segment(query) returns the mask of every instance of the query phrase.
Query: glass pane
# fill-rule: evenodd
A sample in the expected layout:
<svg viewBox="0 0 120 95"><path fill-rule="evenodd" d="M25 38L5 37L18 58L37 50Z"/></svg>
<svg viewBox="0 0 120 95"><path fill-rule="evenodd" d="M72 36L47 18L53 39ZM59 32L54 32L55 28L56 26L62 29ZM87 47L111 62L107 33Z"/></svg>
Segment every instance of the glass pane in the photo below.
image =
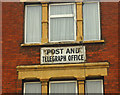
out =
<svg viewBox="0 0 120 95"><path fill-rule="evenodd" d="M50 19L50 41L63 41L74 40L74 18L70 17L72 18L54 18Z"/></svg>
<svg viewBox="0 0 120 95"><path fill-rule="evenodd" d="M101 81L96 80L98 81L86 81L85 87L85 91L86 95L89 93L91 95L91 93L97 93L102 94L103 93L103 89L102 85L103 87L102 82L104 81L99 80Z"/></svg>
<svg viewBox="0 0 120 95"><path fill-rule="evenodd" d="M41 30L41 21L42 17L41 12L41 6L27 6L26 21L26 42L41 42L41 37L42 33L41 32L42 28Z"/></svg>
<svg viewBox="0 0 120 95"><path fill-rule="evenodd" d="M85 0L82 2L100 2L100 0Z"/></svg>
<svg viewBox="0 0 120 95"><path fill-rule="evenodd" d="M24 95L29 95L27 93L39 93L40 95L41 91L41 83L26 83L25 86L25 92L26 94ZM34 94L36 95L38 94Z"/></svg>
<svg viewBox="0 0 120 95"><path fill-rule="evenodd" d="M64 15L69 14L74 14L74 5L72 4L70 5L51 5L50 8L50 15L57 15L66 14Z"/></svg>
<svg viewBox="0 0 120 95"><path fill-rule="evenodd" d="M76 85L77 87L76 82L65 82L67 83L64 82L62 83L51 83L50 86L50 93L72 93L70 94L75 93L76 93L76 89L77 91L76 87Z"/></svg>
<svg viewBox="0 0 120 95"><path fill-rule="evenodd" d="M99 31L100 33L99 28L100 30L99 22L99 18L98 7L98 3L85 3L83 6L83 16L84 30L84 40L100 40L100 34Z"/></svg>

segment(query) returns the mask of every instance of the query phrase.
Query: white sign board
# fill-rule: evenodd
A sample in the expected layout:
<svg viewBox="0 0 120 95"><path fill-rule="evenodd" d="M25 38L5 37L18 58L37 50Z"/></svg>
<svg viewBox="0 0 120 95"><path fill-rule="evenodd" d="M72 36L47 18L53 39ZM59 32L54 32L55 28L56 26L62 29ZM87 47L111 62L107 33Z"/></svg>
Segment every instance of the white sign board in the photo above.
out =
<svg viewBox="0 0 120 95"><path fill-rule="evenodd" d="M58 63L72 63L85 62L86 59L85 46L72 46L68 47L47 47L41 48L41 64L48 64L51 63L49 64L53 63L51 64Z"/></svg>

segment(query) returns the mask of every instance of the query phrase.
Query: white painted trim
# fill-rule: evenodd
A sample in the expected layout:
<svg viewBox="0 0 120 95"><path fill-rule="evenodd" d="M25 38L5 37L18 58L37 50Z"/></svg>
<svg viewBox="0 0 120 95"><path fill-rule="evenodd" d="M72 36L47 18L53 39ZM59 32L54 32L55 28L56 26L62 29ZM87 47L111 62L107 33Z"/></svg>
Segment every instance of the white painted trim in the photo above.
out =
<svg viewBox="0 0 120 95"><path fill-rule="evenodd" d="M75 43L75 40L61 40L59 41L48 41L51 42L69 42L74 41Z"/></svg>
<svg viewBox="0 0 120 95"><path fill-rule="evenodd" d="M25 95L25 88L26 90L25 85L27 84L38 83L42 84L40 83L42 82L24 82L23 94Z"/></svg>
<svg viewBox="0 0 120 95"><path fill-rule="evenodd" d="M71 81L67 80L69 81L50 81L49 84L49 94L50 92L51 83L72 83L70 82L76 83L76 93L78 93L78 86L77 81L73 81L75 80Z"/></svg>
<svg viewBox="0 0 120 95"><path fill-rule="evenodd" d="M50 18L61 18L70 17L74 17L74 14L68 14L66 15L51 15Z"/></svg>
<svg viewBox="0 0 120 95"><path fill-rule="evenodd" d="M26 22L27 16L27 4L25 7L25 14L24 19L25 17L24 24L25 22L24 29L24 43L26 43L26 24L27 20Z"/></svg>
<svg viewBox="0 0 120 95"><path fill-rule="evenodd" d="M77 26L76 18L77 20L76 15L76 4L74 4L74 16L75 14L74 19L74 39L76 42L77 30L76 28Z"/></svg>
<svg viewBox="0 0 120 95"><path fill-rule="evenodd" d="M52 4L49 4L53 6L54 5L72 5L76 3L56 3Z"/></svg>
<svg viewBox="0 0 120 95"><path fill-rule="evenodd" d="M48 33L48 42L50 42L50 10L51 6L50 8L51 5L49 3L49 16L48 14L49 19L48 23L49 25L48 30L49 28Z"/></svg>
<svg viewBox="0 0 120 95"><path fill-rule="evenodd" d="M74 3L59 3L55 4L50 4L49 7L49 39L48 37L49 41L50 42L61 42L72 41L76 41L76 4ZM55 41L51 41L50 38L50 19L52 18L56 18L60 17L58 18L63 17L74 17L74 40L65 40ZM51 6L50 8L51 5L74 5L74 14L70 14L62 15L50 15L50 10Z"/></svg>
<svg viewBox="0 0 120 95"><path fill-rule="evenodd" d="M103 92L104 86L103 88L104 84L103 86L103 80L101 79L93 79L91 80L85 80L88 81L101 81L102 93L105 93ZM85 85L86 85L86 84L85 83Z"/></svg>
<svg viewBox="0 0 120 95"><path fill-rule="evenodd" d="M24 44L28 44L37 43L35 44L40 43L42 42L27 42Z"/></svg>
<svg viewBox="0 0 120 95"><path fill-rule="evenodd" d="M100 2L98 2L98 14L99 26L99 40L101 40L101 35L102 37L101 33L102 35L101 30L101 25L100 12Z"/></svg>
<svg viewBox="0 0 120 95"><path fill-rule="evenodd" d="M41 6L42 8L42 5L40 4L34 4L32 5L25 5L25 14L24 19L25 17L24 24L25 22L24 29L24 43L28 43L26 44L33 43L42 43L40 42L26 42L26 31L27 19L27 7L30 6ZM40 31L42 32L42 30ZM40 34L42 35L42 33ZM41 11L42 13L42 10ZM42 26L41 27L42 29ZM41 36L41 37L42 37L43 36Z"/></svg>

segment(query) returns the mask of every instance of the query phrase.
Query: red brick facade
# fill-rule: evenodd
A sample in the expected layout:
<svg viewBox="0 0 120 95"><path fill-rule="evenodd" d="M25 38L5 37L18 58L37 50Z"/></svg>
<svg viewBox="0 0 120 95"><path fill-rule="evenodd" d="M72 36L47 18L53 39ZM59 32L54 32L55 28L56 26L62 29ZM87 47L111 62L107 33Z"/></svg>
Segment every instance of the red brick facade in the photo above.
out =
<svg viewBox="0 0 120 95"><path fill-rule="evenodd" d="M3 3L2 4L2 93L22 93L22 80L18 80L18 76L17 74L16 67L20 65L27 65L40 64L40 46L35 46L29 47L31 46L26 47L22 47L20 46L24 41L24 3L17 2L9 3L5 2ZM104 79L104 87L105 93L116 93L120 92L118 84L119 84L119 80L118 79L120 76L118 76L119 65L118 64L118 9L120 9L120 4L117 2L102 2L101 4L100 2L101 14L101 28L102 40L106 41L103 43L98 43L84 44L86 47L86 62L109 62L110 64L110 66L108 70L108 76L105 76Z"/></svg>
<svg viewBox="0 0 120 95"><path fill-rule="evenodd" d="M120 29L120 1L119 4L119 25L118 23L119 27L118 25L119 32L118 30L118 35L120 35L120 31L119 33ZM118 82L119 80L119 92L120 90L120 65L118 62L119 65L118 69L119 67L118 71L119 69L118 73L119 72L118 74L119 76ZM118 46L118 50L120 50L120 40L118 40L119 45ZM118 51L118 55L119 57L120 55L120 51ZM118 56L119 59L118 61L119 63L120 61L120 59Z"/></svg>

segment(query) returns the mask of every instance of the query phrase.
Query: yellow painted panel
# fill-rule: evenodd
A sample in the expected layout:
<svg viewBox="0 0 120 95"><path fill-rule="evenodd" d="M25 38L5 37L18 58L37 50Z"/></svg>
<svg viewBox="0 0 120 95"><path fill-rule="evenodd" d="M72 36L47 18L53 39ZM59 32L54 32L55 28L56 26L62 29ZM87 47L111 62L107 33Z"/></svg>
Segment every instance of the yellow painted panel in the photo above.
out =
<svg viewBox="0 0 120 95"><path fill-rule="evenodd" d="M78 86L79 90L78 88L79 95L81 95L81 93L84 94L84 88L85 90L84 85L84 81L78 81Z"/></svg>
<svg viewBox="0 0 120 95"><path fill-rule="evenodd" d="M89 63L73 64L69 64L53 65L39 65L23 66L19 66L17 67L18 73L18 79L23 79L28 78L30 79L31 77L31 79L35 78L42 79L47 79L49 80L51 78L73 78L82 79L89 76L107 76L107 68L109 67L109 63L107 62L99 62L97 63Z"/></svg>
<svg viewBox="0 0 120 95"><path fill-rule="evenodd" d="M83 25L82 12L82 2L80 3L76 3L77 13L77 37L76 41L78 41L78 42L83 40Z"/></svg>
<svg viewBox="0 0 120 95"><path fill-rule="evenodd" d="M42 7L42 36L41 43L43 44L44 43L48 43L48 4L44 4L43 2Z"/></svg>

